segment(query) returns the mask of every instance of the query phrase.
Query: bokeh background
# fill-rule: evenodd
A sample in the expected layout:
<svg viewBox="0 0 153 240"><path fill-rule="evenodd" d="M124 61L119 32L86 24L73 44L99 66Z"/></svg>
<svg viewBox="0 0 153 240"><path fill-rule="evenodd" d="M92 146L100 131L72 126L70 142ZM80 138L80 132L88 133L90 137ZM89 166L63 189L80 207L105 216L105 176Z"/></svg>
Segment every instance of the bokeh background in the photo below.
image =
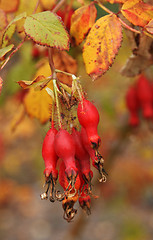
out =
<svg viewBox="0 0 153 240"><path fill-rule="evenodd" d="M80 47L70 52L78 61L78 75L85 91L86 91L89 99L94 102L98 109L100 114L99 133L102 139L100 150L105 160L105 168L108 174L108 178L106 183L99 183L98 178L100 177L94 168L93 193L100 197L97 199L92 198L91 215L87 216L77 204L78 213L75 218L71 223L67 223L63 218L63 210L60 202L51 203L47 201L40 200L40 195L43 191L44 178L43 174L44 164L41 153L41 150L44 137L49 127L49 123L42 125L37 119L31 118L27 115L21 118L23 109L21 102L21 90L19 86L16 82L20 80L31 80L35 73L35 66L37 60L32 57L31 53L33 45L30 42L25 44L4 69L2 73L4 83L0 99L0 239L11 240L46 240L51 239L58 240L62 239L99 240L151 240L153 235L153 132L151 124L140 117L140 125L136 128L131 128L128 124L129 114L125 102L125 96L128 89L134 82L136 78L131 78L123 77L120 72L130 54L130 45L124 35L123 43L115 62L109 71L102 77L94 82L87 76L82 59ZM153 69L151 66L147 71L148 75L152 77Z"/></svg>

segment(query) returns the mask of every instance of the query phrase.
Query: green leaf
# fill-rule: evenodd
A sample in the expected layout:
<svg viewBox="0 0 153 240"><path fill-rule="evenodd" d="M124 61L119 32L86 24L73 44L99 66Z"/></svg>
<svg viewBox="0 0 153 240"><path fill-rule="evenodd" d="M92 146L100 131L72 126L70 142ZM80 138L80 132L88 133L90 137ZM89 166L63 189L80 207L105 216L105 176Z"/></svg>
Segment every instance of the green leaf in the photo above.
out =
<svg viewBox="0 0 153 240"><path fill-rule="evenodd" d="M8 45L8 46L1 49L0 50L0 58L4 57L7 53L13 49L14 45L15 44L12 44Z"/></svg>
<svg viewBox="0 0 153 240"><path fill-rule="evenodd" d="M16 28L16 24L15 23L20 20L24 18L26 18L26 12L24 12L20 14L13 19L8 25L4 33L2 40L2 47L3 47L7 46L12 37L14 33Z"/></svg>
<svg viewBox="0 0 153 240"><path fill-rule="evenodd" d="M38 13L27 17L24 26L25 32L32 40L41 45L47 46L50 47L55 47L61 50L69 50L69 36L62 23L56 14L53 13L49 11L45 11L45 12Z"/></svg>

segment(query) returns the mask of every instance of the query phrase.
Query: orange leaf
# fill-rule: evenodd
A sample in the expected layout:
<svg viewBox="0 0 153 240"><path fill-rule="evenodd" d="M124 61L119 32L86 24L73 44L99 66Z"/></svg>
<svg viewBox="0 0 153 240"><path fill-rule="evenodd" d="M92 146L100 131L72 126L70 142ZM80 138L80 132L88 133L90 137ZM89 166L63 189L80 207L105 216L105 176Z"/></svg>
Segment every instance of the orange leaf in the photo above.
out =
<svg viewBox="0 0 153 240"><path fill-rule="evenodd" d="M51 115L51 109L52 99L49 95L45 89L44 89L40 91L35 91L34 87L30 88L28 93L26 95L23 102L25 107L25 109L29 116L34 117L40 120L41 123L44 123L48 121ZM50 67L48 62L47 62L42 66L40 67L36 74L35 78L37 78L37 76L44 74L46 78L47 77L51 75L51 72ZM51 82L47 85L51 90L53 87L52 82Z"/></svg>
<svg viewBox="0 0 153 240"><path fill-rule="evenodd" d="M72 37L74 37L76 44L79 45L84 39L86 35L95 22L96 17L97 13L97 11L93 3L90 3L92 4L80 8L76 10L72 16L71 21L71 26L70 33Z"/></svg>
<svg viewBox="0 0 153 240"><path fill-rule="evenodd" d="M15 12L17 9L19 4L19 0L6 0L8 1L4 0L1 0L0 3L0 9L1 9L8 13L11 12Z"/></svg>
<svg viewBox="0 0 153 240"><path fill-rule="evenodd" d="M94 79L98 78L100 76L106 72L113 62L113 61L115 57L118 52L119 47L121 46L122 36L122 29L120 21L118 19L115 14L109 14L97 20L87 37L83 50L83 56L86 67L86 70L89 75Z"/></svg>
<svg viewBox="0 0 153 240"><path fill-rule="evenodd" d="M140 0L129 0L124 3L121 10L122 13L132 24L137 25L143 27L153 18L153 6L150 5Z"/></svg>
<svg viewBox="0 0 153 240"><path fill-rule="evenodd" d="M145 28L149 33L153 34L153 18L145 27Z"/></svg>
<svg viewBox="0 0 153 240"><path fill-rule="evenodd" d="M49 79L46 79L46 77L42 75L39 75L39 76L34 79L35 80L30 81L26 81L24 80L18 81L18 83L23 89L27 89L31 87L33 87L38 90L42 90L43 88L47 86L47 84L49 81Z"/></svg>
<svg viewBox="0 0 153 240"><path fill-rule="evenodd" d="M4 29L7 25L8 23L6 14L1 8L0 10L0 31L4 30Z"/></svg>
<svg viewBox="0 0 153 240"><path fill-rule="evenodd" d="M112 4L117 3L123 3L127 1L128 0L106 0L106 2L108 2Z"/></svg>

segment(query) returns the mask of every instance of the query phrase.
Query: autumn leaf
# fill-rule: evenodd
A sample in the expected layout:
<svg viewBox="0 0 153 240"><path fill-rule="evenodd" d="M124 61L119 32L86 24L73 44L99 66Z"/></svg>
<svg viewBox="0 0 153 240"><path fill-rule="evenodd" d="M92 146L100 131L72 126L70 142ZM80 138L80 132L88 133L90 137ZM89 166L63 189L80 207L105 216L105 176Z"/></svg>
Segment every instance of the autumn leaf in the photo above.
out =
<svg viewBox="0 0 153 240"><path fill-rule="evenodd" d="M55 68L72 74L76 74L77 70L77 64L76 60L71 57L67 52L63 51L61 51L54 49L53 60L55 64ZM61 82L71 87L72 83L72 77L66 75L61 73L57 73L57 76L60 81Z"/></svg>
<svg viewBox="0 0 153 240"><path fill-rule="evenodd" d="M37 91L33 88L35 87L31 87L25 97L23 101L25 108L25 109L29 116L34 117L40 120L41 123L44 123L48 121L51 115L51 111L52 99L49 95L45 89L45 88L40 91ZM37 79L39 76L44 75L46 78L51 75L51 72L50 67L48 61L46 61L38 70L34 79ZM53 88L52 82L51 82L46 86L51 89Z"/></svg>
<svg viewBox="0 0 153 240"><path fill-rule="evenodd" d="M45 9L47 10L52 9L53 6L56 5L56 0L40 0L40 3L44 10Z"/></svg>
<svg viewBox="0 0 153 240"><path fill-rule="evenodd" d="M121 44L122 38L122 29L120 21L118 19L115 14L109 14L97 20L96 22L91 29L88 35L85 43L83 49L83 57L85 64L87 73L91 76L94 80L100 76L105 73L112 64Z"/></svg>
<svg viewBox="0 0 153 240"><path fill-rule="evenodd" d="M49 11L45 11L45 12L38 13L27 17L24 26L25 32L32 40L41 45L47 46L50 47L55 47L61 50L69 50L69 36L62 23L56 14L53 13Z"/></svg>
<svg viewBox="0 0 153 240"><path fill-rule="evenodd" d="M8 23L7 18L7 16L5 12L1 9L0 10L0 31L4 30Z"/></svg>
<svg viewBox="0 0 153 240"><path fill-rule="evenodd" d="M123 5L121 11L122 13L132 24L143 27L153 18L153 6L150 5L140 0L127 0Z"/></svg>
<svg viewBox="0 0 153 240"><path fill-rule="evenodd" d="M83 41L86 36L86 35L89 31L95 22L96 17L97 15L97 11L93 3L90 4L82 7L76 10L72 16L71 20L71 24L70 33L72 37L74 37L76 44L77 45L78 45Z"/></svg>
<svg viewBox="0 0 153 240"><path fill-rule="evenodd" d="M23 89L27 89L32 87L36 90L41 90L45 87L46 87L50 80L51 79L47 78L43 75L39 75L39 76L34 79L35 80L29 81L24 80L18 81L18 83Z"/></svg>
<svg viewBox="0 0 153 240"><path fill-rule="evenodd" d="M128 0L106 0L106 2L108 2L112 4L117 3L123 3L127 1Z"/></svg>
<svg viewBox="0 0 153 240"><path fill-rule="evenodd" d="M8 24L6 29L5 30L2 40L2 47L8 46L7 45L11 39L13 35L15 32L16 27L16 23L20 20L21 20L26 17L26 12L24 12L18 15Z"/></svg>
<svg viewBox="0 0 153 240"><path fill-rule="evenodd" d="M12 44L8 45L8 46L1 49L0 50L0 59L4 57L7 53L13 49L14 45L15 44Z"/></svg>
<svg viewBox="0 0 153 240"><path fill-rule="evenodd" d="M1 0L0 3L0 9L4 10L6 13L15 12L17 9L19 4L19 0L6 0L8 1L4 0Z"/></svg>

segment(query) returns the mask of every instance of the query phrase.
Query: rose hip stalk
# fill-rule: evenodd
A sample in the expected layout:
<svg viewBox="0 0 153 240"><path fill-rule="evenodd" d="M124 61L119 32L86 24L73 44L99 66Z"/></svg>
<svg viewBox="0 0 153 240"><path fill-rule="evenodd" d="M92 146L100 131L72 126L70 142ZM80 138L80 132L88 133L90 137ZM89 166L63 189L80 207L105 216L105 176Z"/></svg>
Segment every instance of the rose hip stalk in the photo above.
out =
<svg viewBox="0 0 153 240"><path fill-rule="evenodd" d="M47 198L48 198L48 194L49 188L51 185L50 200L50 201L54 201L53 195L54 189L58 175L58 172L56 168L58 157L55 152L54 145L54 140L57 133L57 131L54 127L54 125L52 122L52 126L47 133L43 142L42 151L42 156L44 160L45 165L45 169L44 172L46 180L46 184L48 184L48 187L46 193L42 194L41 197L42 199Z"/></svg>
<svg viewBox="0 0 153 240"><path fill-rule="evenodd" d="M103 167L104 161L101 155L98 151L99 150L96 150L92 148L88 139L88 137L85 129L82 126L81 131L81 139L84 147L90 156L92 160L92 165L99 170L99 172L101 175L101 180L99 181L104 182L106 181L106 175L105 177L104 172L107 176L107 174L104 169Z"/></svg>
<svg viewBox="0 0 153 240"><path fill-rule="evenodd" d="M61 128L57 134L56 135L54 143L54 147L57 155L58 155L58 157L62 159L65 165L65 172L69 181L70 185L71 184L73 188L78 172L78 170L76 166L75 159L75 144L72 136L65 130Z"/></svg>
<svg viewBox="0 0 153 240"><path fill-rule="evenodd" d="M91 191L91 180L93 176L93 173L90 168L90 156L83 146L81 138L81 134L74 128L72 128L72 136L74 140L75 144L76 153L75 154L77 161L78 159L80 169L81 171L82 177L84 180L84 181L86 184L89 183L90 189Z"/></svg>
<svg viewBox="0 0 153 240"><path fill-rule="evenodd" d="M152 103L153 99L152 92L151 84L150 83L144 75L140 75L137 83L137 96L143 111L143 114L145 118L152 118L153 116L153 110Z"/></svg>
<svg viewBox="0 0 153 240"><path fill-rule="evenodd" d="M74 188L71 188L66 175L65 173L66 169L64 162L62 161L60 165L59 176L59 182L60 184L63 188L65 192L64 193L64 198L62 202L62 204L64 211L64 219L66 219L69 223L72 220L77 212L77 210L73 208L73 207L75 203L78 199L78 191L80 187L80 180L79 175L77 175Z"/></svg>
<svg viewBox="0 0 153 240"><path fill-rule="evenodd" d="M132 126L137 126L139 123L139 118L138 114L139 106L139 101L138 103L136 88L133 86L131 86L128 91L126 95L126 104L131 116L130 117L129 124Z"/></svg>
<svg viewBox="0 0 153 240"><path fill-rule="evenodd" d="M89 101L84 98L79 102L77 111L78 119L82 127L85 128L89 141L92 146L92 148L98 148L98 147L100 144L101 140L99 136L97 131L97 127L99 122L99 114L97 108Z"/></svg>

